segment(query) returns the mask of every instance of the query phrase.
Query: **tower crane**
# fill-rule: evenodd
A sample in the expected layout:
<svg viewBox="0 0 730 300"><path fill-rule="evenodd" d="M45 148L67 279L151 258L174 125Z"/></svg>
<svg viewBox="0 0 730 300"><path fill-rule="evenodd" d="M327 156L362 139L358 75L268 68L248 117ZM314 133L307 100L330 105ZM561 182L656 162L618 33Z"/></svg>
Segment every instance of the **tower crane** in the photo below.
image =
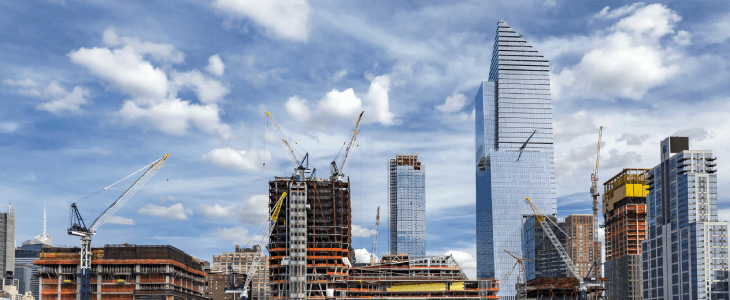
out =
<svg viewBox="0 0 730 300"><path fill-rule="evenodd" d="M597 287L601 285L597 283L590 283L580 276L578 270L570 257L548 224L547 218L543 216L534 204L529 198L525 198L525 200L531 207L535 215L536 220L538 221L551 242L566 265L566 268L573 276L578 279L579 284L580 300L587 300L587 291L588 287Z"/></svg>
<svg viewBox="0 0 730 300"><path fill-rule="evenodd" d="M286 154L295 168L295 178L300 181L306 179L306 173L309 173L308 164L308 153L305 154L301 160L284 136L280 126L274 119L271 114L265 111L265 113L269 119L280 143ZM307 163L305 166L305 160Z"/></svg>
<svg viewBox="0 0 730 300"><path fill-rule="evenodd" d="M515 268L519 265L519 271L517 283L521 283L525 284L526 282L524 266L523 261L530 260L534 259L523 259L519 258L505 249L504 251L511 256L516 259L516 262L508 272L502 281L500 281L499 289L501 290L501 286L505 283L512 273ZM526 297L524 287L523 285L518 291L516 299L523 299Z"/></svg>
<svg viewBox="0 0 730 300"><path fill-rule="evenodd" d="M89 286L91 267L91 236L96 234L96 230L101 226L145 184L159 169L170 155L166 155L145 167L117 182L91 195L81 199L80 201L88 198L99 193L104 190L141 171L146 169L146 171L100 215L87 227L77 207L76 202L71 204L70 219L71 225L68 229L68 234L81 237L80 260L80 280L81 286L79 291L81 300L89 300L90 290Z"/></svg>
<svg viewBox="0 0 730 300"><path fill-rule="evenodd" d="M236 276L236 280L238 283L238 288L232 286L224 292L227 294L233 294L238 293L241 295L239 299L244 300L248 300L251 282L257 271L262 257L261 248L266 240L270 235L276 223L284 200L287 194L285 191L277 201L270 213L269 218L265 221L267 225L265 230L261 237L258 249L255 254L251 264L247 269L245 281L243 285L238 282L238 278Z"/></svg>
<svg viewBox="0 0 730 300"><path fill-rule="evenodd" d="M597 175L598 167L599 167L600 149L602 133L602 126L600 126L597 147L597 151L595 167L592 175L591 173L591 181L592 185L590 189L591 194L593 199L593 235L594 241L593 245L594 251L594 264L592 264L597 266L600 262L600 258L598 254L598 250L600 250L595 247L598 245L598 227L599 229L598 220L598 216L599 204L598 199L599 195L597 184L598 179ZM598 270L599 272L599 268L595 268L594 274L595 279L599 277Z"/></svg>
<svg viewBox="0 0 730 300"><path fill-rule="evenodd" d="M376 231L374 235L372 250L371 257L371 266L374 265L377 259L378 235L379 237L379 210L380 206L378 206L376 215L375 230Z"/></svg>
<svg viewBox="0 0 730 300"><path fill-rule="evenodd" d="M331 172L330 179L336 181L342 181L346 169L350 159L351 151L354 145L360 130L360 126L364 110L359 116L349 140L349 141L344 144L335 158L331 163ZM336 161L343 152L344 150L344 154L338 170Z"/></svg>

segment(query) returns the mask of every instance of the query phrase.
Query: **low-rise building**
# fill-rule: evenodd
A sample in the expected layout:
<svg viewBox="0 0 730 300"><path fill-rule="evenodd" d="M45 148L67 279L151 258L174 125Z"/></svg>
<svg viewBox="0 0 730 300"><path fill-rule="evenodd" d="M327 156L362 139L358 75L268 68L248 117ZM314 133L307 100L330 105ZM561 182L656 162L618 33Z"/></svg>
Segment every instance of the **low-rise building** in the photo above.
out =
<svg viewBox="0 0 730 300"><path fill-rule="evenodd" d="M229 300L233 297L230 293L227 297L222 293L227 281L227 277L230 273L228 266L230 265L243 285L246 273L253 263L254 255L261 249L256 245L251 248L241 248L236 244L234 252L224 252L219 255L214 255L211 267L211 279L209 283L215 284L214 289L210 291L213 296L212 300ZM259 261L258 269L250 284L251 288L252 300L265 300L269 298L268 274L269 266L269 260L267 255L263 255ZM222 282L223 286L219 287Z"/></svg>

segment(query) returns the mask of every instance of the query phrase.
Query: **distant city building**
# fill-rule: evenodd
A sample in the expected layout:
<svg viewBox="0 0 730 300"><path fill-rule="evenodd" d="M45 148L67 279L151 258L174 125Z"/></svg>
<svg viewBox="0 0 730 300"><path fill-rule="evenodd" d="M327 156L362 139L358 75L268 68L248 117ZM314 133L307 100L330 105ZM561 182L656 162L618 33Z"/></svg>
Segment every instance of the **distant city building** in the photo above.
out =
<svg viewBox="0 0 730 300"><path fill-rule="evenodd" d="M12 278L14 270L15 244L15 213L14 208L9 205L6 213L0 213L0 271L3 279Z"/></svg>
<svg viewBox="0 0 730 300"><path fill-rule="evenodd" d="M504 252L505 249L518 256L522 256L522 217L534 213L524 201L528 196L543 215L556 215L557 211L553 147L552 105L550 98L550 82L549 61L520 35L503 21L499 19L488 80L483 81L475 97L476 169L476 230L477 252L477 277L503 279L513 264L513 258ZM512 276L501 284L500 299L515 296L516 278Z"/></svg>
<svg viewBox="0 0 730 300"><path fill-rule="evenodd" d="M38 266L34 265L33 261L39 259L42 248L47 247L51 247L41 244L34 244L30 245L24 245L15 250L15 271L14 278L18 280L18 289L20 294L25 294L26 292L30 292L36 300L40 300L38 270Z"/></svg>
<svg viewBox="0 0 730 300"><path fill-rule="evenodd" d="M218 286L223 282L223 286L211 291L213 294L213 300L233 300L238 298L232 298L232 294L225 295L222 291L225 287L226 277L230 273L228 266L232 267L243 285L246 273L252 264L256 252L260 251L259 246L256 245L251 248L240 248L237 244L234 252L224 252L220 255L214 255L211 267L211 275L215 275L210 278L209 282ZM259 266L256 275L252 278L251 285L252 299L257 300L264 300L269 298L268 274L269 270L269 260L267 255L263 255L259 262Z"/></svg>
<svg viewBox="0 0 730 300"><path fill-rule="evenodd" d="M648 192L646 182L646 173L649 169L625 169L604 183L603 203L602 208L605 224L605 276L610 280L610 299L641 300L641 243L646 237L646 196Z"/></svg>
<svg viewBox="0 0 730 300"><path fill-rule="evenodd" d="M23 242L22 244L23 246L28 245L38 245L40 244L49 246L53 246L53 239L46 231L46 212L45 203L44 206L44 211L43 228L43 232L34 238Z"/></svg>
<svg viewBox="0 0 730 300"><path fill-rule="evenodd" d="M557 250L550 240L540 224L533 215L529 216L525 216L525 221L523 225L523 259L532 259L525 262L525 275L527 282L536 278L556 278L568 276L565 263L561 258ZM551 229L564 247L566 246L565 224L565 219L552 216L548 217Z"/></svg>
<svg viewBox="0 0 730 300"><path fill-rule="evenodd" d="M661 163L650 170L646 177L649 192L647 196L649 235L642 243L642 277L643 299L649 300L668 299L728 299L728 221L718 221L716 159L710 150L689 150L689 139L685 137L668 137L660 143Z"/></svg>
<svg viewBox="0 0 730 300"><path fill-rule="evenodd" d="M601 253L601 242L594 242L593 235L593 214L572 214L565 218L565 231L571 238L567 240L565 249L572 260L581 276L587 276L596 258L599 263L594 268L598 268L598 274L602 274ZM573 274L566 274L570 277L573 277Z"/></svg>
<svg viewBox="0 0 730 300"><path fill-rule="evenodd" d="M389 214L390 242L390 254L397 254L407 253L411 255L422 256L426 255L426 248L425 233L426 229L425 196L425 168L418 159L417 155L397 155L395 159L390 159L389 166L389 200L390 210Z"/></svg>
<svg viewBox="0 0 730 300"><path fill-rule="evenodd" d="M90 248L93 255L90 284L91 300L141 300L154 299L205 300L204 289L206 274L204 270L204 262L189 255L174 247L165 245L161 246L125 244L121 245L106 245L102 248ZM77 300L80 285L78 271L80 248L44 247L41 252L40 259L35 262L40 266L39 273L41 284L40 292L42 299L67 300Z"/></svg>

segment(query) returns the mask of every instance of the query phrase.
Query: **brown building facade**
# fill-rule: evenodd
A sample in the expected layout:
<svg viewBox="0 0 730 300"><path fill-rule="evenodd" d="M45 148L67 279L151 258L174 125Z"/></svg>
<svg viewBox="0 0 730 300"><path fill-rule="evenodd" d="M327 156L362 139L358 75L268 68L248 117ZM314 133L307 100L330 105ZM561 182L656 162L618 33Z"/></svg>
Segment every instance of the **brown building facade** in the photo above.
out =
<svg viewBox="0 0 730 300"><path fill-rule="evenodd" d="M589 214L572 214L565 218L565 231L570 237L566 242L566 250L573 261L581 276L587 276L596 257L599 263L594 269L598 268L598 274L602 274L601 255L601 242L594 242L593 231L593 215ZM595 274L592 270L590 274Z"/></svg>
<svg viewBox="0 0 730 300"><path fill-rule="evenodd" d="M106 245L102 248L92 248L90 291L92 300L204 300L204 289L206 274L203 270L203 262L171 246L140 246L125 244L123 245ZM78 300L80 285L78 278L80 251L79 247L67 248L52 247L43 249L38 260L33 263L39 266L41 300Z"/></svg>
<svg viewBox="0 0 730 300"><path fill-rule="evenodd" d="M225 295L224 290L228 280L229 271L228 266L232 267L240 282L244 285L245 275L252 264L256 252L260 250L257 245L252 248L241 248L236 244L234 252L224 252L220 255L214 255L211 267L211 279L208 284L213 284L211 292L214 295L213 300L232 300L232 294ZM268 255L263 255L259 262L258 270L251 282L251 296L253 300L265 300L269 298L269 281L268 277L269 269L269 259Z"/></svg>

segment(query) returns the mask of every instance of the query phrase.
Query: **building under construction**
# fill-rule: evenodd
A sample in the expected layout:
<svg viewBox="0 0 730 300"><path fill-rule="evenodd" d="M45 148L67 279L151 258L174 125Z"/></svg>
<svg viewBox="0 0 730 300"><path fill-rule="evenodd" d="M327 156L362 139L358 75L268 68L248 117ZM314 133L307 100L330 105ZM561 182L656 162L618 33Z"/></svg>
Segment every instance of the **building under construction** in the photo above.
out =
<svg viewBox="0 0 730 300"><path fill-rule="evenodd" d="M605 221L606 259L605 264L606 275L610 280L610 299L642 299L641 274L641 243L646 237L646 197L648 193L646 176L648 169L626 169L604 183L603 206L603 213Z"/></svg>
<svg viewBox="0 0 730 300"><path fill-rule="evenodd" d="M172 246L140 246L125 244L123 245L106 245L102 248L92 248L91 273L90 287L91 293L90 300L204 300L203 291L206 275L201 261ZM67 248L52 247L42 249L39 259L33 262L40 267L39 274L41 281L40 292L42 300L79 300L80 283L79 278L80 251L79 247Z"/></svg>
<svg viewBox="0 0 730 300"><path fill-rule="evenodd" d="M497 280L468 280L452 257L410 257L406 254L384 256L381 262L371 265L367 262L362 262L355 266L355 256L351 244L351 207L349 182L314 178L299 180L295 177L276 177L269 185L269 208L273 209L284 191L288 194L281 208L281 212L271 233L268 247L270 272L269 277L270 299L358 299L363 298L378 299L393 298L416 299L497 299L498 284Z"/></svg>
<svg viewBox="0 0 730 300"><path fill-rule="evenodd" d="M517 291L522 291L526 295L520 300L576 300L580 299L579 284L578 279L573 277L565 277L561 278L536 278L524 284L519 283L517 287ZM599 295L605 294L607 278L600 278L600 286L589 286L587 289L588 299L606 299Z"/></svg>

